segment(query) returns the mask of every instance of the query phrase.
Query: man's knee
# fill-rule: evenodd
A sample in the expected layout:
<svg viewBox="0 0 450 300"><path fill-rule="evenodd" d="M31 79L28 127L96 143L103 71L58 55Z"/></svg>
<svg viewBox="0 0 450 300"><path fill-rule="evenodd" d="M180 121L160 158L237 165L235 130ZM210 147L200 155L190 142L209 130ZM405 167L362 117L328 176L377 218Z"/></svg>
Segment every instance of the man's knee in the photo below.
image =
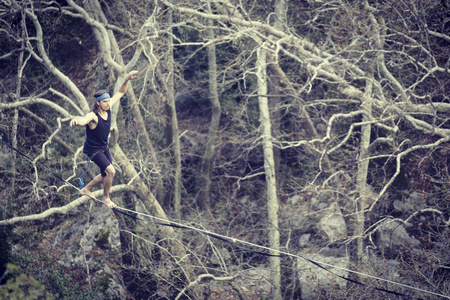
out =
<svg viewBox="0 0 450 300"><path fill-rule="evenodd" d="M106 176L113 177L115 176L115 170L113 166L111 165L109 165L105 170Z"/></svg>

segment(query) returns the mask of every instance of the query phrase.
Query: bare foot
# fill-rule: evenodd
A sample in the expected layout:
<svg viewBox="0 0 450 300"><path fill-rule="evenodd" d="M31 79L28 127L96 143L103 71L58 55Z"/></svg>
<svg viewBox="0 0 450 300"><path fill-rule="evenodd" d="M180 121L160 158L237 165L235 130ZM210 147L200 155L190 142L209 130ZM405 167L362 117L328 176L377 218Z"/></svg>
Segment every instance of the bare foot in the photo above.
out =
<svg viewBox="0 0 450 300"><path fill-rule="evenodd" d="M108 207L112 209L113 208L117 207L118 206L114 203L108 198L107 199L103 199L103 201Z"/></svg>
<svg viewBox="0 0 450 300"><path fill-rule="evenodd" d="M94 197L89 190L87 190L84 188L80 190L79 193L81 195L86 195L90 197L95 199Z"/></svg>

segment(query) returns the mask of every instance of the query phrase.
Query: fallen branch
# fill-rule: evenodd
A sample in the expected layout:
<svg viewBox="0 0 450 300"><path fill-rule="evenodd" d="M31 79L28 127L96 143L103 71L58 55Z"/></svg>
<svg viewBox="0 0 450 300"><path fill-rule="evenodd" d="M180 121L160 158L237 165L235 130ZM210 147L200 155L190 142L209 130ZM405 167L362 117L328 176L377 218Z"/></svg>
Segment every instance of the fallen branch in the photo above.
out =
<svg viewBox="0 0 450 300"><path fill-rule="evenodd" d="M190 282L188 286L187 286L181 291L180 292L175 299L176 300L180 299L181 296L185 294L186 290L200 283L202 279L207 278L211 278L216 281L227 281L232 280L236 277L232 276L226 277L217 277L211 274L202 274L198 276L198 278L194 281Z"/></svg>
<svg viewBox="0 0 450 300"><path fill-rule="evenodd" d="M0 221L0 226L9 225L22 222L32 221L39 220L43 220L55 214L67 214L71 210L77 207L82 204L86 203L91 198L87 196L82 196L77 199L71 202L64 206L60 207L53 207L40 213L26 216L13 217L13 218ZM134 187L124 184L121 185L113 186L110 191L113 193L118 192L132 191ZM99 190L91 194L96 198L100 197L104 190Z"/></svg>

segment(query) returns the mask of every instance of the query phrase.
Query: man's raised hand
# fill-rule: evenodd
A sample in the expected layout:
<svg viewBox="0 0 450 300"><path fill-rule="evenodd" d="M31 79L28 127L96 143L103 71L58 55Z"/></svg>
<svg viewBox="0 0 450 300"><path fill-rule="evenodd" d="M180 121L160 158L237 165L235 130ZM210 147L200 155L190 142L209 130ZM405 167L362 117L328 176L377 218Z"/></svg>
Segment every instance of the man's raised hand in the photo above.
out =
<svg viewBox="0 0 450 300"><path fill-rule="evenodd" d="M128 74L127 78L127 82L128 81L137 77L137 75L138 71L132 71Z"/></svg>

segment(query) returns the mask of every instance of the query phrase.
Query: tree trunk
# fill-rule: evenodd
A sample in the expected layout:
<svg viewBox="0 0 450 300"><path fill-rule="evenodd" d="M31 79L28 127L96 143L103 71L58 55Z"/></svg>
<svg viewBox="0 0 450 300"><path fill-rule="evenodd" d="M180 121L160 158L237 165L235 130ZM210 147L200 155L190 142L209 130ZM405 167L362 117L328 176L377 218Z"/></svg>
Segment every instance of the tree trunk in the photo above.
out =
<svg viewBox="0 0 450 300"><path fill-rule="evenodd" d="M114 154L117 162L123 170L123 176L128 180L134 179L135 193L143 203L145 207L152 216L163 219L168 219L163 209L146 184L140 179L138 174L131 163L129 163L127 157L120 147L117 144L114 148ZM174 231L172 227L161 226L161 232L162 236L161 239L168 239L173 252L174 256L181 260L186 254L184 249L181 244L177 241L179 237ZM182 264L185 266L185 270L191 270L187 265L189 260L186 260L186 263Z"/></svg>
<svg viewBox="0 0 450 300"><path fill-rule="evenodd" d="M221 106L219 100L217 84L217 73L216 50L216 45L212 43L207 46L208 54L209 82L209 94L211 106L211 118L205 151L201 163L201 171L199 183L200 192L199 193L199 199L198 203L200 208L203 210L209 210L211 205L210 201L211 171L215 146L215 143L220 122L221 112ZM208 20L208 27L206 31L207 39L210 40L214 40L215 36L212 20Z"/></svg>
<svg viewBox="0 0 450 300"><path fill-rule="evenodd" d="M148 267L143 262L152 258L142 257L138 250L140 240L133 237L136 228L135 224L131 224L124 216L116 211L113 211L118 221L118 225L120 229L120 240L122 259L122 277L128 291L137 299L149 299L157 293L157 281L152 273L148 271ZM131 193L127 193L127 198L131 199L134 195ZM136 201L129 201L134 203Z"/></svg>
<svg viewBox="0 0 450 300"><path fill-rule="evenodd" d="M368 149L370 145L372 127L370 123L361 126L361 140L359 150L358 169L356 179L356 188L358 193L357 210L354 236L357 237L356 256L356 262L359 266L361 262L364 254L364 241L363 236L365 229L365 216L364 211L368 205L368 196L370 187L368 186L367 181L369 166L368 153ZM373 90L373 76L376 62L380 60L380 56L382 52L377 55L377 59L370 65L370 74L368 74L369 79L366 80L365 94L367 97L362 98L361 107L365 112L362 121L365 122L369 122L372 114L372 104L371 97ZM381 44L379 37L378 25L375 20L371 17L372 29L375 33L373 36L375 47L380 48Z"/></svg>
<svg viewBox="0 0 450 300"><path fill-rule="evenodd" d="M260 113L261 133L264 156L264 165L266 182L269 232L269 242L272 249L279 249L280 241L280 236L278 228L278 212L279 208L278 204L276 180L275 167L272 139L271 124L267 95L267 89L266 50L261 47L258 51L257 66L258 88L258 98ZM271 274L271 279L273 287L271 299L278 300L282 300L281 291L281 274L280 257L275 256L270 256ZM279 253L275 251L271 251L271 255L278 255Z"/></svg>
<svg viewBox="0 0 450 300"><path fill-rule="evenodd" d="M281 134L281 115L280 106L282 99L281 95L283 94L283 87L280 83L280 79L276 73L272 72L268 72L268 93L273 96L268 97L271 118L272 134L276 140ZM275 17L273 18L274 24L274 28L275 28L281 31L286 21L286 16L287 6L285 0L276 0L275 5ZM277 181L280 179L279 172L281 157L281 152L279 147L274 147L273 151L274 155L275 169ZM278 54L276 53L267 52L267 65L278 65Z"/></svg>
<svg viewBox="0 0 450 300"><path fill-rule="evenodd" d="M20 51L17 68L17 83L15 96L14 101L16 102L20 101L20 98L22 86L22 79L24 56L24 50ZM16 108L14 111L13 122L11 131L12 139L12 146L17 149L17 135L19 114L19 110ZM12 164L11 169L12 167L11 191L15 191L16 169L16 163L15 165L16 158L16 154L17 153L13 152ZM26 33L26 21L24 12L22 11L21 17L22 45L22 49L26 48L25 47Z"/></svg>
<svg viewBox="0 0 450 300"><path fill-rule="evenodd" d="M277 140L281 137L281 124L282 120L280 109L282 97L278 96L271 96L268 98L268 102L271 118L271 124L273 138ZM269 73L268 88L268 93L271 95L281 95L282 91L280 90L279 79L275 76L270 76L273 75ZM277 180L280 180L280 173L281 151L279 147L275 147L273 148L275 167L275 171ZM269 64L276 63L276 58L272 55L268 55L268 60Z"/></svg>
<svg viewBox="0 0 450 300"><path fill-rule="evenodd" d="M357 209L355 233L354 233L357 238L357 242L356 259L358 264L361 260L364 254L363 237L365 226L365 220L364 211L367 207L367 198L370 188L367 183L369 164L370 160L366 159L370 143L371 133L371 123L361 126L361 139L358 163L358 169L356 179L356 187L359 198ZM361 107L365 109L367 113L363 114L363 122L369 121L371 112L371 104L370 100L367 100L362 103ZM366 93L372 93L372 84L371 80L366 80Z"/></svg>
<svg viewBox="0 0 450 300"><path fill-rule="evenodd" d="M181 150L177 117L175 103L174 78L174 68L173 45L173 38L170 32L167 37L168 48L167 51L167 78L164 78L160 72L158 72L161 79L164 85L166 93L166 104L167 122L166 126L170 128L167 132L170 133L166 136L167 146L171 148L171 152L174 164L174 175L172 182L169 186L174 186L173 191L166 191L166 195L173 195L173 204L175 217L180 220L181 216ZM168 10L167 16L170 25L172 22L172 10Z"/></svg>

